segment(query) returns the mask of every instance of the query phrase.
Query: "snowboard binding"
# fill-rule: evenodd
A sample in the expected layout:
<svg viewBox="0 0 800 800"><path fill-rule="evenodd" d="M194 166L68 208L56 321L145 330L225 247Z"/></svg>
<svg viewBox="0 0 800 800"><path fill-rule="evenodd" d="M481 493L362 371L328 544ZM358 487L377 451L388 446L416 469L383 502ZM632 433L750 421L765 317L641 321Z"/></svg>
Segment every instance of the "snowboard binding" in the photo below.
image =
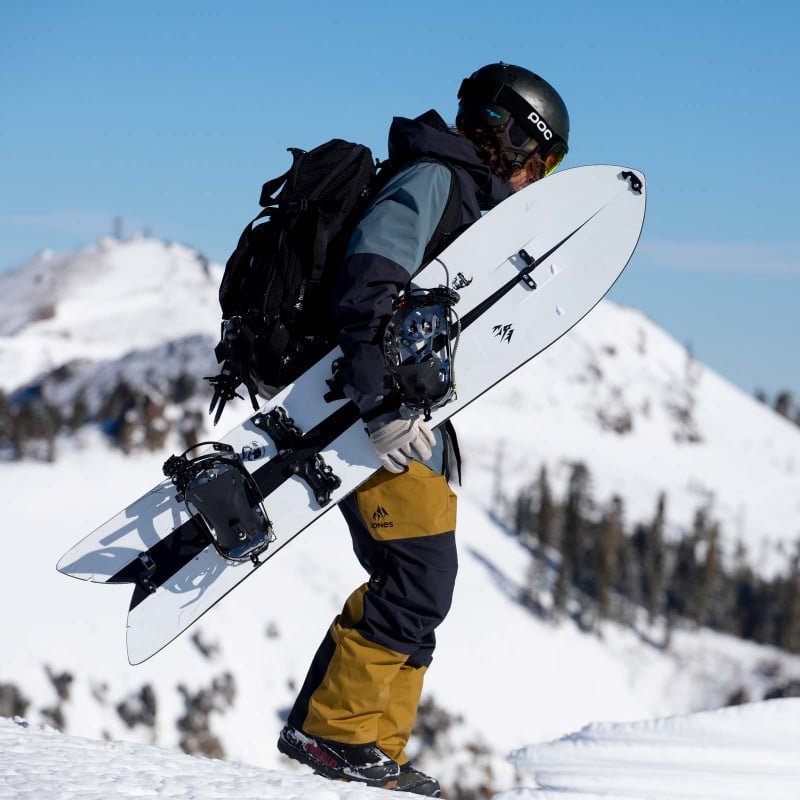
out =
<svg viewBox="0 0 800 800"><path fill-rule="evenodd" d="M178 456L173 455L164 464L163 473L172 480L178 491L176 499L185 504L190 513L199 517L213 546L224 559L237 562L252 561L254 565L260 564L258 557L276 539L272 525L263 506L263 497L254 479L244 466L241 458L230 445L218 442L202 442L188 449ZM203 446L211 446L211 451L192 457L188 456L189 452Z"/></svg>
<svg viewBox="0 0 800 800"><path fill-rule="evenodd" d="M385 328L383 343L384 357L404 405L413 410L422 412L428 421L431 417L431 412L455 398L454 362L460 331L460 323L453 307L459 300L459 294L445 285L432 289L410 289L395 301L393 314Z"/></svg>

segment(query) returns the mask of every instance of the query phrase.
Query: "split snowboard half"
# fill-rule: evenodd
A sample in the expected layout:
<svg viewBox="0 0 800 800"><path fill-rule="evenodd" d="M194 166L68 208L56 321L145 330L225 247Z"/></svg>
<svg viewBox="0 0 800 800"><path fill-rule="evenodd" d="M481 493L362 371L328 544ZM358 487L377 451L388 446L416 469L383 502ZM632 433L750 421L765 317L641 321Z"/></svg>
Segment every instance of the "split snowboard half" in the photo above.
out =
<svg viewBox="0 0 800 800"><path fill-rule="evenodd" d="M134 584L127 624L128 660L139 664L170 643L244 579L260 569L280 549L381 467L353 404L346 400L325 401L333 361L342 354L337 348L220 440L247 471L232 480L255 481L270 527L248 555L226 550L213 542L203 521L189 510L175 482L167 478L66 552L56 567L65 574L93 582ZM572 328L601 300L626 266L638 242L645 215L645 180L643 174L628 168L602 165L573 168L553 175L509 197L473 225L414 278L415 285L428 288L447 284L461 296L455 307L461 328L454 368L457 398L433 412L431 426L439 425L529 361Z"/></svg>

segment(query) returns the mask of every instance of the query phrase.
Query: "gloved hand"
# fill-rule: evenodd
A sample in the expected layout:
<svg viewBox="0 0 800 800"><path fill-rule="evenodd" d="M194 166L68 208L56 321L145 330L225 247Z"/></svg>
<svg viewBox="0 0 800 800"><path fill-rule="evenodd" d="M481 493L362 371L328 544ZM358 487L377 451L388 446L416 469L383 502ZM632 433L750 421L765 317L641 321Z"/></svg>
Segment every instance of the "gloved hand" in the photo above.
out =
<svg viewBox="0 0 800 800"><path fill-rule="evenodd" d="M412 460L425 461L431 457L435 439L434 434L420 416L413 419L396 418L390 419L377 419L367 425L369 437L382 464L390 473L401 473Z"/></svg>

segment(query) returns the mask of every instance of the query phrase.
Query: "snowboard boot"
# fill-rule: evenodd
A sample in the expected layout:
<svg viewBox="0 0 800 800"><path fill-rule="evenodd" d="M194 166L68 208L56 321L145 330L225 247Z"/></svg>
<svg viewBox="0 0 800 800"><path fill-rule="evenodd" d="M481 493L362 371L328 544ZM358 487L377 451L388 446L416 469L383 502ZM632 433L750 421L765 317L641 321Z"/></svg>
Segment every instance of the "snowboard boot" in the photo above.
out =
<svg viewBox="0 0 800 800"><path fill-rule="evenodd" d="M280 733L277 745L281 753L312 768L316 773L330 779L362 782L372 786L390 789L395 789L400 771L399 765L374 744L350 745L312 736L287 724Z"/></svg>
<svg viewBox="0 0 800 800"><path fill-rule="evenodd" d="M397 779L397 785L393 788L397 791L402 791L430 797L441 797L440 785L433 777L429 776L417 769L409 762L400 767L400 773Z"/></svg>

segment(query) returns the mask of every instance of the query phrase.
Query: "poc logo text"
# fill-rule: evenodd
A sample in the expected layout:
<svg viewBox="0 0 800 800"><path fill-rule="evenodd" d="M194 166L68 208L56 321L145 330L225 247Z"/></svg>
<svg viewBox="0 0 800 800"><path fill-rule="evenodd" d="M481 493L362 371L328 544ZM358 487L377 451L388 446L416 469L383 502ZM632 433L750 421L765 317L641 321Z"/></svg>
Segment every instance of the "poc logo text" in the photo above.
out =
<svg viewBox="0 0 800 800"><path fill-rule="evenodd" d="M552 131L548 127L547 125L536 112L531 112L527 117L530 122L532 122L543 135L544 139L548 141L552 139L553 135Z"/></svg>

